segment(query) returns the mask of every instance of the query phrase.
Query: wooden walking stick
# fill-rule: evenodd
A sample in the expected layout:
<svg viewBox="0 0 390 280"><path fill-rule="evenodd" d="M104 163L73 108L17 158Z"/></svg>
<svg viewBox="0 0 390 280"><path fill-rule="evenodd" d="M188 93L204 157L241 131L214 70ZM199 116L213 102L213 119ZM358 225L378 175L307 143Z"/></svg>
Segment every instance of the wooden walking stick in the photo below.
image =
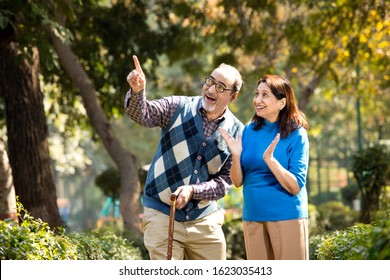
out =
<svg viewBox="0 0 390 280"><path fill-rule="evenodd" d="M167 258L167 260L171 260L172 256L173 239L174 229L175 214L176 206L176 195L173 193L170 198L171 202L170 211L169 221L168 236Z"/></svg>

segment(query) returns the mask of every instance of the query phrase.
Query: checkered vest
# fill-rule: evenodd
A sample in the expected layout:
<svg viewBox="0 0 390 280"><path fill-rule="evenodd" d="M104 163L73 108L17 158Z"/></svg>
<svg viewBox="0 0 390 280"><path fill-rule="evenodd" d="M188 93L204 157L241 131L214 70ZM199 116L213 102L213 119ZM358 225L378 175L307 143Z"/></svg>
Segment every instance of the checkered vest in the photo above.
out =
<svg viewBox="0 0 390 280"><path fill-rule="evenodd" d="M150 166L145 185L143 201L144 206L158 210L168 215L170 212L170 196L178 187L207 181L214 175L218 176L218 172L224 164L230 154L226 144L221 135L217 129L210 137L206 139L203 132L202 121L202 117L198 111L201 100L201 97L182 97L180 103L167 127L162 129L160 141L155 155ZM197 219L205 216L217 210L218 209L216 201L191 199L183 209L177 210L175 219L179 221L184 221ZM218 125L224 128L232 135L236 137L238 133L241 133L243 126L241 122L227 109L224 120Z"/></svg>

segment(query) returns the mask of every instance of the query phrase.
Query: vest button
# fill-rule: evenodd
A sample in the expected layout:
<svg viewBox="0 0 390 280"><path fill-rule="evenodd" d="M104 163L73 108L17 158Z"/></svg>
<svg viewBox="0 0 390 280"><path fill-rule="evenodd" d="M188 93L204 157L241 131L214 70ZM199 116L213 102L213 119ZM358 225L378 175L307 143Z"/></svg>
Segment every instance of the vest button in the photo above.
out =
<svg viewBox="0 0 390 280"><path fill-rule="evenodd" d="M194 170L194 173L197 174L198 174L198 170Z"/></svg>
<svg viewBox="0 0 390 280"><path fill-rule="evenodd" d="M206 142L203 142L202 145L204 147L207 145Z"/></svg>
<svg viewBox="0 0 390 280"><path fill-rule="evenodd" d="M202 159L202 156L198 156L197 159L200 160Z"/></svg>
<svg viewBox="0 0 390 280"><path fill-rule="evenodd" d="M186 217L186 220L188 220L190 219L189 215L186 215L185 219Z"/></svg>

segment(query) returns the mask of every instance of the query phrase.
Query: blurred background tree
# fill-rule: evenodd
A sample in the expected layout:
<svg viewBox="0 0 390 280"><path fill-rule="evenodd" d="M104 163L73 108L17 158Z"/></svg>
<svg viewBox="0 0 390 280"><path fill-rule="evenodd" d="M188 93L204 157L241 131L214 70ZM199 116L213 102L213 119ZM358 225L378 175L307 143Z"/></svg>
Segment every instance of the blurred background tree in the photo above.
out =
<svg viewBox="0 0 390 280"><path fill-rule="evenodd" d="M381 197L386 196L386 184L390 182L390 152L382 146L376 145L377 146L368 147L355 155L355 157L352 169L358 185L362 199L362 209L359 221L365 223L370 223L372 220L372 212L380 210Z"/></svg>

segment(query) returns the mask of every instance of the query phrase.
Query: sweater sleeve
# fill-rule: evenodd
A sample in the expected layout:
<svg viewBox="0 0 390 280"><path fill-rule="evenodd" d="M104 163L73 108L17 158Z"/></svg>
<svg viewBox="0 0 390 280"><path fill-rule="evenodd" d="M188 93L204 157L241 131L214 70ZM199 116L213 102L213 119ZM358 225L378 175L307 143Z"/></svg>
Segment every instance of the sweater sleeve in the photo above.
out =
<svg viewBox="0 0 390 280"><path fill-rule="evenodd" d="M180 99L178 96L172 96L150 101L146 100L146 96L145 91L135 94L130 91L126 93L124 108L125 106L125 112L132 120L141 125L147 127L154 127L158 126L162 128L166 127L171 119L178 105L179 105Z"/></svg>
<svg viewBox="0 0 390 280"><path fill-rule="evenodd" d="M309 153L309 143L307 133L304 128L300 128L295 136L293 141L288 150L289 158L288 170L295 176L301 189L306 183L307 173L308 169Z"/></svg>

